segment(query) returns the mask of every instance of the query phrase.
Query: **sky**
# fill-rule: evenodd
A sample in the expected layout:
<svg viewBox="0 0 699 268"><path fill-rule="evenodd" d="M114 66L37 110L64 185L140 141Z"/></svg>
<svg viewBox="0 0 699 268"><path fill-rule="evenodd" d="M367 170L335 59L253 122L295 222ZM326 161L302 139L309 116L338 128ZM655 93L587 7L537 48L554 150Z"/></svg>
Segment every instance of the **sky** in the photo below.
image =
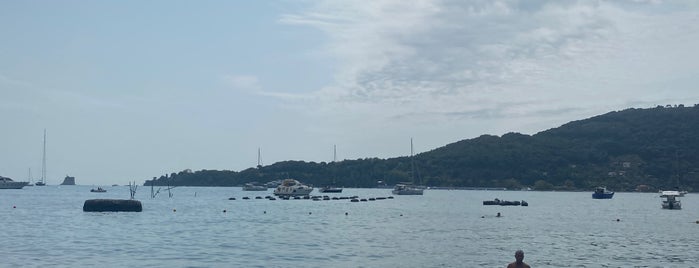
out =
<svg viewBox="0 0 699 268"><path fill-rule="evenodd" d="M182 1L162 0L140 1L0 1L0 175L22 181L41 177L43 133L46 129L46 178L48 185L61 183L66 175L74 176L78 185L102 185L136 183L182 170L243 170L258 165L258 148L263 166L286 160L326 162L365 158L389 158L409 155L411 137L417 154L465 139L516 132L531 135L573 121L628 108L650 108L659 105L699 104L699 1L536 1L449 1L392 0L380 1Z"/></svg>

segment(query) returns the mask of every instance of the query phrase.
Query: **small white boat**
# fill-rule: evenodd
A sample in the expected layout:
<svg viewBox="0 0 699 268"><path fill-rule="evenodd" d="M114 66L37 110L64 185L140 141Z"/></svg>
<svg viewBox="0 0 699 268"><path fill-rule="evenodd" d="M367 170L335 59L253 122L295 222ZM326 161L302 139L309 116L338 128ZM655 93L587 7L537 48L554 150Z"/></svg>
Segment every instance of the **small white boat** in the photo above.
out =
<svg viewBox="0 0 699 268"><path fill-rule="evenodd" d="M681 209L681 203L678 197L680 196L680 195L679 191L663 191L660 196L663 199L661 204L663 209L666 209L677 210Z"/></svg>
<svg viewBox="0 0 699 268"><path fill-rule="evenodd" d="M268 188L266 187L267 186L257 185L253 183L246 183L242 188L243 191L267 191Z"/></svg>
<svg viewBox="0 0 699 268"><path fill-rule="evenodd" d="M310 194L313 190L313 188L309 186L301 184L299 181L292 179L286 179L273 191L274 195L283 196L306 196Z"/></svg>
<svg viewBox="0 0 699 268"><path fill-rule="evenodd" d="M0 189L20 189L29 184L29 182L25 182L13 181L12 179L5 177L0 176Z"/></svg>
<svg viewBox="0 0 699 268"><path fill-rule="evenodd" d="M415 180L415 176L416 172L415 163L413 155L413 141L411 137L410 144L410 150L411 170L410 175L411 173L411 182L407 182L396 184L393 190L392 189L392 194L397 195L423 195L424 186L416 186L412 184Z"/></svg>
<svg viewBox="0 0 699 268"><path fill-rule="evenodd" d="M424 188L414 186L413 185L403 184L396 184L393 190L392 191L393 194L398 195L423 195Z"/></svg>

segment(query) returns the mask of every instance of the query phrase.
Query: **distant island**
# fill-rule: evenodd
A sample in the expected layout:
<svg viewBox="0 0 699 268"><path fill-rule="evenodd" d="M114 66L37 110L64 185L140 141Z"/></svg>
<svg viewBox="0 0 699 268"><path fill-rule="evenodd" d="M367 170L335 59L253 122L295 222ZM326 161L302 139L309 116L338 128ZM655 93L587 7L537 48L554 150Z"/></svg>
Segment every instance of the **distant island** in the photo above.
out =
<svg viewBox="0 0 699 268"><path fill-rule="evenodd" d="M70 176L66 176L64 179L64 181L59 185L75 185L75 178Z"/></svg>
<svg viewBox="0 0 699 268"><path fill-rule="evenodd" d="M487 187L513 189L556 190L564 191L591 190L597 186L605 186L616 191L653 191L679 188L691 191L699 188L699 106L669 105L645 109L633 108L612 112L586 119L572 122L530 136L518 133L508 133L502 136L484 135L476 138L463 140L414 156L418 183L434 187ZM377 181L386 186L411 180L411 161L409 157L397 157L388 159L368 158L327 163L323 162L285 161L266 166L252 167L238 172L225 170L180 171L148 180L143 185L170 186L238 186L251 181L265 182L287 178L294 178L309 184L320 186L332 184L347 187L377 187Z"/></svg>

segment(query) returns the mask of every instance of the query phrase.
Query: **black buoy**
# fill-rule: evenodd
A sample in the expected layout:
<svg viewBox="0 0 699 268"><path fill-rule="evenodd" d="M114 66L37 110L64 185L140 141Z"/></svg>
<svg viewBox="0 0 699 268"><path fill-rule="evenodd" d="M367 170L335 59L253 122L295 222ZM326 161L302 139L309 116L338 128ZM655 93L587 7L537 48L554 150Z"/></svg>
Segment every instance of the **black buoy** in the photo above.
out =
<svg viewBox="0 0 699 268"><path fill-rule="evenodd" d="M232 197L227 200L236 200L236 198Z"/></svg>
<svg viewBox="0 0 699 268"><path fill-rule="evenodd" d="M140 201L136 200L110 199L92 199L84 201L83 211L86 212L142 212L142 205Z"/></svg>

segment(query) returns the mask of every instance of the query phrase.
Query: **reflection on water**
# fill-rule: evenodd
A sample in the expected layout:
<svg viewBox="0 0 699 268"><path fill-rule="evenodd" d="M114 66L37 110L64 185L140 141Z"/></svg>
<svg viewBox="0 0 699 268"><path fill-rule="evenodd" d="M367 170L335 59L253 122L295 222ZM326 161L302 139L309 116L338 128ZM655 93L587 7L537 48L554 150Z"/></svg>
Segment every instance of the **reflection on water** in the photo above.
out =
<svg viewBox="0 0 699 268"><path fill-rule="evenodd" d="M691 267L699 263L699 255L693 248L698 240L699 196L692 193L683 198L683 210L662 210L658 194L618 193L610 200L593 200L589 193L426 190L424 196L397 196L393 199L354 203L344 200L316 201L251 199L230 201L228 197L265 196L272 192L244 192L239 188L216 188L182 187L174 189L174 198L162 195L150 200L149 189L140 188L136 198L143 202L144 211L140 213L83 213L83 200L95 198L129 198L128 187L107 187L108 193L89 193L90 186L50 186L0 191L0 220L4 227L0 235L4 251L2 265L29 267L61 266L68 267L91 267L112 264L122 267L295 267L503 267L513 260L514 250L525 250L525 261L536 267ZM390 189L346 189L335 196L390 197ZM527 200L529 207L482 206L482 201L495 198L506 200ZM499 211L504 217L494 217Z"/></svg>

